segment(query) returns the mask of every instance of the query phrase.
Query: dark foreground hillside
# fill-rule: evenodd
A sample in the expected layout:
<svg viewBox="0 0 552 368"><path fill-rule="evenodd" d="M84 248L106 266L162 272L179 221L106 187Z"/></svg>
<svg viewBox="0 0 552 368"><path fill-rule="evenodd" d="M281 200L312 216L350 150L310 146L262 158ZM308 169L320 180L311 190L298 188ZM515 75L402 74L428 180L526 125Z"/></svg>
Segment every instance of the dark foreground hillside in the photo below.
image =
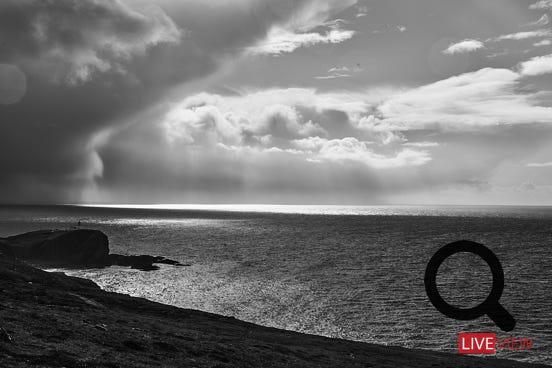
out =
<svg viewBox="0 0 552 368"><path fill-rule="evenodd" d="M138 298L103 291L91 281L43 271L14 260L0 259L0 367L517 367L530 366L517 362L493 359L481 359L456 355L375 345L302 334L259 326L234 319L198 311L181 309Z"/></svg>

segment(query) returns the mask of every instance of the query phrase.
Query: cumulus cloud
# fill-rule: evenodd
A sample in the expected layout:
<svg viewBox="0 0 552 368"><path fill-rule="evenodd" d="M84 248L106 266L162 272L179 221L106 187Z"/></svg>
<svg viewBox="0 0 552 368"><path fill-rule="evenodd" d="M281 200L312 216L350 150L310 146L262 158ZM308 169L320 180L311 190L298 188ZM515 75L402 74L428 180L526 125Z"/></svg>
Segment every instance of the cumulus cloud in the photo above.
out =
<svg viewBox="0 0 552 368"><path fill-rule="evenodd" d="M396 142L401 142L401 138L389 132L371 132L358 124L360 114L367 108L368 101L359 97L327 93L317 93L313 90L303 89L288 89L263 91L237 97L202 94L188 98L168 114L164 123L168 140L172 143L192 145L198 143L212 147L220 145L228 149L240 150L244 147L265 151L272 151L292 153L308 161L359 162L373 168L395 167L413 165L422 165L431 160L426 152L407 149L400 149L390 155L376 152L383 146ZM340 116L343 126L339 127L336 117Z"/></svg>
<svg viewBox="0 0 552 368"><path fill-rule="evenodd" d="M448 48L443 51L444 54L448 54L465 53L472 52L484 48L484 44L481 41L472 39L468 39L455 43L451 44Z"/></svg>
<svg viewBox="0 0 552 368"><path fill-rule="evenodd" d="M192 102L197 101L203 96L193 96L181 106L168 113L165 123L168 137L171 142L177 142L189 144L206 144L215 145L219 143L226 145L234 145L246 142L254 144L267 145L279 139L287 140L299 137L315 134L326 134L325 130L311 121L303 119L300 112L292 105L286 105L276 102L264 105L259 105L253 110L244 106L240 109L233 109L222 96L203 95L205 99L212 100L212 104L197 105Z"/></svg>
<svg viewBox="0 0 552 368"><path fill-rule="evenodd" d="M552 55L548 55L542 56L535 57L527 61L521 63L519 68L522 75L529 76L535 76L539 75L552 73Z"/></svg>

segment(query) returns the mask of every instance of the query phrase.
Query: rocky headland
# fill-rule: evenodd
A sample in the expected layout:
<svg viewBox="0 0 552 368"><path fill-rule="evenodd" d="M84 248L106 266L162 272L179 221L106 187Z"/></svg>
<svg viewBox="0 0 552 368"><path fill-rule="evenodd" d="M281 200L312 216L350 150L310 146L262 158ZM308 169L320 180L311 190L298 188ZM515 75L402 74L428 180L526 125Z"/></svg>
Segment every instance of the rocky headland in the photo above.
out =
<svg viewBox="0 0 552 368"><path fill-rule="evenodd" d="M167 264L181 266L179 262L158 256L144 255L122 255L109 253L109 241L107 235L100 231L89 229L72 229L70 230L43 230L35 231L0 239L0 251L7 255L41 267L89 268L91 267L98 268L116 265L129 267L145 271L158 270L157 264Z"/></svg>

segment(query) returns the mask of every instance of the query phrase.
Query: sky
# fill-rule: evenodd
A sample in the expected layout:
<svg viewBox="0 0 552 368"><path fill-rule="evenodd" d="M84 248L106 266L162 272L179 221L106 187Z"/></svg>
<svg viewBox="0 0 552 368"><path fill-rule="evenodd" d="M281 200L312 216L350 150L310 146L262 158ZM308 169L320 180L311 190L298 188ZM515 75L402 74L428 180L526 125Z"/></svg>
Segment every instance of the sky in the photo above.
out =
<svg viewBox="0 0 552 368"><path fill-rule="evenodd" d="M0 11L0 203L228 203L385 205L389 204L552 205L552 0L209 0L1 0Z"/></svg>

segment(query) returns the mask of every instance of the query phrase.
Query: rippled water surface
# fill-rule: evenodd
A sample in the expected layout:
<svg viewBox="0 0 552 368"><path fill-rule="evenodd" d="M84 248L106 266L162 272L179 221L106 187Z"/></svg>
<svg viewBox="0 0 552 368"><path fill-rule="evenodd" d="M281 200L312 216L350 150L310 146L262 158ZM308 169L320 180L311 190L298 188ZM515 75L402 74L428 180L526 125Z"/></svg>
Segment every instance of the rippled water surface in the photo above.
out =
<svg viewBox="0 0 552 368"><path fill-rule="evenodd" d="M159 271L143 272L116 267L100 270L69 271L73 274L91 278L107 290L123 292L183 307L199 309L227 315L261 324L305 332L392 345L456 352L458 331L494 331L499 337L526 336L535 338L533 350L519 353L498 353L501 357L552 364L552 207L348 207L326 206L199 206L135 208L66 207L0 207L0 236L44 228L65 228L74 226L79 219L87 227L99 229L109 235L112 252L131 254L153 254L177 259L189 265L185 267L162 267ZM505 274L505 288L501 302L517 320L516 330L509 333L502 332L486 317L465 323L444 317L431 306L425 293L423 279L426 264L436 250L450 241L468 239L480 242L491 248L501 260ZM446 300L461 307L473 306L485 299L491 285L491 274L487 265L475 256L458 254L448 259L441 268L437 279L439 289Z"/></svg>

